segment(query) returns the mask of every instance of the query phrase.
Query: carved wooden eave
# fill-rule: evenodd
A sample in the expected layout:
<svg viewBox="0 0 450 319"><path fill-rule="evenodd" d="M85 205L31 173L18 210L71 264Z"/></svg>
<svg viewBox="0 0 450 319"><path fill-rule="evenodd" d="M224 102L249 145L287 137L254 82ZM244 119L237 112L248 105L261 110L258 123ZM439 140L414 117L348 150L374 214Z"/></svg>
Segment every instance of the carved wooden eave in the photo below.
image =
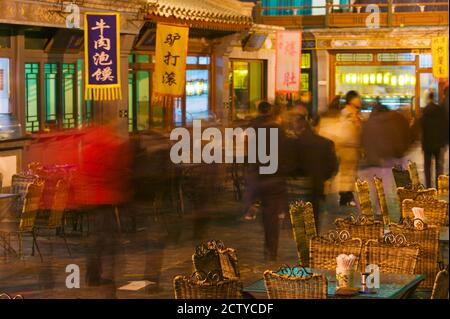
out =
<svg viewBox="0 0 450 319"><path fill-rule="evenodd" d="M47 27L66 28L66 18L69 13L64 11L64 7L63 2L67 4L71 1L55 0L0 0L0 23ZM73 3L79 6L81 15L80 24L80 28L83 29L83 16L85 12L118 12L121 16L121 33L126 34L138 34L144 22L142 18L142 14L146 1L142 0L74 0Z"/></svg>
<svg viewBox="0 0 450 319"><path fill-rule="evenodd" d="M448 35L449 27L428 27L426 28L379 28L375 29L361 28L335 29L321 29L309 30L314 36L316 40L316 49L340 49L338 50L353 49L426 49L431 47L431 37L436 36Z"/></svg>

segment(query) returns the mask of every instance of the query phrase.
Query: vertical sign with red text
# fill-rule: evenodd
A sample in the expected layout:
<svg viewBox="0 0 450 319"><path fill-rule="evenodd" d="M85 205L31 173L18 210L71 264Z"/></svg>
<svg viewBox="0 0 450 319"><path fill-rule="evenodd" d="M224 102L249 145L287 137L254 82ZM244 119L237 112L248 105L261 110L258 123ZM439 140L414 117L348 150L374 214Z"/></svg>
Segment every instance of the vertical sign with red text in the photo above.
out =
<svg viewBox="0 0 450 319"><path fill-rule="evenodd" d="M298 93L300 89L300 83L301 39L301 32L293 31L278 31L276 38L276 91L280 93Z"/></svg>

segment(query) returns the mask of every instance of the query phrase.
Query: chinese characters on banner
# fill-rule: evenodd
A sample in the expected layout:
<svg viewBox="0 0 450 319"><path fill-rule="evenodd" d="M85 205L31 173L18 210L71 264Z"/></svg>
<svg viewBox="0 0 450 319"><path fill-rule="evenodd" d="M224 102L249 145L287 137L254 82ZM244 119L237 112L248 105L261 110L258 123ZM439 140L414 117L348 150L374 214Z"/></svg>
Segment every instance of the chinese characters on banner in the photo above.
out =
<svg viewBox="0 0 450 319"><path fill-rule="evenodd" d="M447 36L442 36L440 37L433 37L432 42L433 76L436 78L448 78L448 57L449 59L448 52L449 45Z"/></svg>
<svg viewBox="0 0 450 319"><path fill-rule="evenodd" d="M84 34L85 43L84 47L85 53L85 74L86 78L85 85L85 99L92 100L121 100L120 65L120 29L119 14L113 13L85 13Z"/></svg>
<svg viewBox="0 0 450 319"><path fill-rule="evenodd" d="M156 96L176 97L184 94L185 87L186 65L186 59L188 43L188 36L189 28L158 23L156 36L155 69L153 78L154 90Z"/></svg>
<svg viewBox="0 0 450 319"><path fill-rule="evenodd" d="M300 89L300 66L301 52L301 32L291 31L278 31L276 37L276 91L280 93L298 93Z"/></svg>

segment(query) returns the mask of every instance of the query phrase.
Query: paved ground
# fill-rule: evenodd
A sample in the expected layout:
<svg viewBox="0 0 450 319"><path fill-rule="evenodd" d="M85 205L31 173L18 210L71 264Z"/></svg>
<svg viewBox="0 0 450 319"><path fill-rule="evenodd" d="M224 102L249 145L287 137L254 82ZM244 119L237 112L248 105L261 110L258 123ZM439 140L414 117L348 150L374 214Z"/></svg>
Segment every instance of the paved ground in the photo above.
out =
<svg viewBox="0 0 450 319"><path fill-rule="evenodd" d="M242 220L243 203L233 200L231 188L227 187L212 206L208 214L209 222L205 223L200 236L194 234L195 221L194 214L187 212L185 216L181 217L171 211L165 211L168 232L161 221L155 221L153 217L149 217L149 206L142 204L134 208L138 211L137 232L121 234L120 247L115 258L105 262L104 269L106 273L114 272L116 286L120 286L132 280L148 279L158 281L158 285L150 285L149 289L132 292L119 291L107 284L97 287L87 287L84 283L85 258L83 253L91 237L87 236L81 237L77 234L69 234L68 240L73 256L69 257L61 239L52 237L40 237L39 241L44 257L42 264L37 256L30 256L31 241L26 241L27 256L23 260L11 259L0 259L0 292L7 292L11 294L21 294L26 298L173 298L172 279L176 274L189 274L192 270L191 256L197 243L212 239L220 239L228 246L236 248L238 253L241 275L245 285L261 278L264 270L277 268L283 264L295 265L297 258L296 247L288 224L284 223L281 232L278 262L265 263L263 256L263 230L260 218L251 222ZM371 181L374 174L383 177L392 219L396 221L399 215L390 169L393 163L386 163L385 168L361 168L359 176ZM321 215L319 232L323 233L333 227L332 221L337 217L349 214L338 210L336 194L330 194L327 199L327 210ZM65 283L67 274L65 270L68 264L78 264L81 270L81 289L67 289ZM415 160L422 169L422 158L419 150L416 149L399 162L405 163L408 158ZM129 222L125 217L123 221L125 228ZM448 174L448 154L445 170Z"/></svg>

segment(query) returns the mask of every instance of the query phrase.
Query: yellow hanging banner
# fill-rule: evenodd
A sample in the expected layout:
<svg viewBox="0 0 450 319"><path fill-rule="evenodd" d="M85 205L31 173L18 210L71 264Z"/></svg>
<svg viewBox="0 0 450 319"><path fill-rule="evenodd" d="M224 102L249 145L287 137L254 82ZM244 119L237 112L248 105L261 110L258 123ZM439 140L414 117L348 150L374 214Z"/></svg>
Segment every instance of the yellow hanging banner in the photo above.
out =
<svg viewBox="0 0 450 319"><path fill-rule="evenodd" d="M185 90L186 64L186 59L188 44L188 38L189 28L187 27L172 25L157 23L155 59L155 70L153 78L154 92L156 96L161 96L178 97L183 95Z"/></svg>
<svg viewBox="0 0 450 319"><path fill-rule="evenodd" d="M442 36L438 37L432 37L432 48L433 76L436 78L448 78L449 69L448 68L448 60L449 56L448 53L449 45L448 40L448 36Z"/></svg>

